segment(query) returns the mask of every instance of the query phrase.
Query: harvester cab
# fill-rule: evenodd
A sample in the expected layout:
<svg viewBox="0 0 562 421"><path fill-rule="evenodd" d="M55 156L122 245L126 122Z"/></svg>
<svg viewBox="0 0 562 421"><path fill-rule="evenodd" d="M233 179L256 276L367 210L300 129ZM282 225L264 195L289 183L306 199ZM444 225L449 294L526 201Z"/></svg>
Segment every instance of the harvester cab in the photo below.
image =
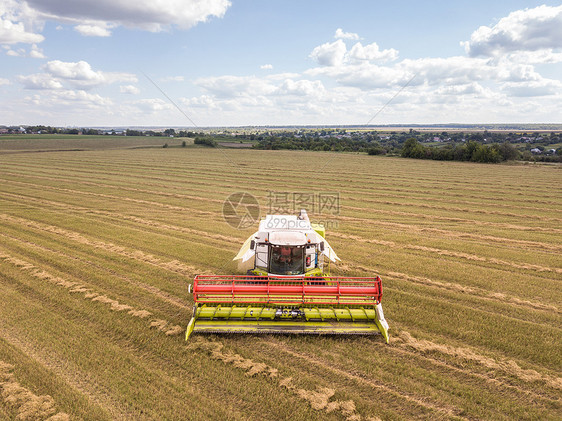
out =
<svg viewBox="0 0 562 421"><path fill-rule="evenodd" d="M340 260L325 238L324 226L311 223L305 210L298 215L268 215L260 222L258 230L248 238L234 258L242 275L217 276L197 275L190 287L195 303L192 317L187 328L186 341L192 333L263 333L346 334L381 334L388 344L388 325L381 310L382 286L380 277L333 277L329 275L329 265Z"/></svg>

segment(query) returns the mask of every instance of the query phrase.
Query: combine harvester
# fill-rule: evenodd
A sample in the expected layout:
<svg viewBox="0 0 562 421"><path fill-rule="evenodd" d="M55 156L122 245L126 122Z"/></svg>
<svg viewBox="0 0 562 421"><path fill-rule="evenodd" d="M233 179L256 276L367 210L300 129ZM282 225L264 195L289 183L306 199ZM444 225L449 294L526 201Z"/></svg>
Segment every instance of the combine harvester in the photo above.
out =
<svg viewBox="0 0 562 421"><path fill-rule="evenodd" d="M192 333L287 333L310 334L381 334L388 344L388 325L384 317L381 304L382 286L380 277L329 277L329 264L340 260L325 239L325 231L323 226L311 223L304 209L298 215L268 215L259 223L259 230L248 238L234 259L238 261L240 271L245 271L248 275L220 276L197 275L189 289L193 296L195 304L192 318L187 326L186 341Z"/></svg>

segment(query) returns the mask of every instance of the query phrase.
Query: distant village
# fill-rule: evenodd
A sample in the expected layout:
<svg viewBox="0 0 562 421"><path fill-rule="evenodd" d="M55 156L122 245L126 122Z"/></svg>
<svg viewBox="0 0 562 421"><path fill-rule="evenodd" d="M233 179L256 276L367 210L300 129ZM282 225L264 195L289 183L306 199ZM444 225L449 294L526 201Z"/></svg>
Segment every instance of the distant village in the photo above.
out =
<svg viewBox="0 0 562 421"><path fill-rule="evenodd" d="M197 131L178 128L67 128L37 125L33 126L0 126L0 138L5 135L64 135L87 136L140 136L172 138L192 138L196 145L213 147L222 146L233 147L238 143L257 149L280 149L349 152L364 152L374 155L392 155L424 159L463 160L482 162L499 162L507 160L562 162L562 127L553 124L552 131L540 130L478 129L474 127L442 127L399 127L251 127L229 128L198 128Z"/></svg>

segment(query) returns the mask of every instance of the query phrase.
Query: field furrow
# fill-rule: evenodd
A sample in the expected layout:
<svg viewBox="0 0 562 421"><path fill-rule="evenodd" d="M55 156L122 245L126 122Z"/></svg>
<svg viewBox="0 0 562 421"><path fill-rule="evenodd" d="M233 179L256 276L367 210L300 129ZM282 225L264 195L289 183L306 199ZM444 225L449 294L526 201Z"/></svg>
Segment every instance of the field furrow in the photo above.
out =
<svg viewBox="0 0 562 421"><path fill-rule="evenodd" d="M0 418L12 419L25 412L39 419L168 419L210 419L375 420L384 419L562 419L562 353L562 289L562 177L558 166L517 166L427 161L313 152L157 148L141 150L75 151L0 155L0 303L0 409ZM389 346L378 337L318 336L196 335L186 344L183 337L194 303L186 288L195 274L237 274L232 259L245 239L257 229L257 222L243 229L228 225L223 216L223 202L234 192L247 192L257 199L262 215L282 205L292 212L307 206L311 220L326 223L327 239L343 261L331 267L331 274L353 276L382 275L384 312L391 327ZM320 194L337 196L336 208L320 210ZM305 159L320 162L294 170L295 163ZM308 193L309 202L297 200Z"/></svg>

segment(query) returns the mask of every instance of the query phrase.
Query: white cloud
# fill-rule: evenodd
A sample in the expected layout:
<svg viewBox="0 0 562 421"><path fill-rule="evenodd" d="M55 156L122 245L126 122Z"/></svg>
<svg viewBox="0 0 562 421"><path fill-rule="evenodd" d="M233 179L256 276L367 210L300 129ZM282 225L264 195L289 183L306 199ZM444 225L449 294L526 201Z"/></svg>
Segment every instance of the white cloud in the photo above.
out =
<svg viewBox="0 0 562 421"><path fill-rule="evenodd" d="M23 84L25 89L46 90L51 90L62 89L63 87L62 83L56 78L50 75L43 73L39 74L35 74L24 76L18 76L18 81Z"/></svg>
<svg viewBox="0 0 562 421"><path fill-rule="evenodd" d="M112 26L104 22L99 22L91 24L80 24L75 26L74 29L82 35L84 36L101 37L110 37L111 33L110 29Z"/></svg>
<svg viewBox="0 0 562 421"><path fill-rule="evenodd" d="M0 86L5 85L9 85L10 83L10 81L9 80L4 78L0 78Z"/></svg>
<svg viewBox="0 0 562 421"><path fill-rule="evenodd" d="M317 61L319 64L327 66L335 66L343 64L347 49L345 43L340 39L332 43L326 43L321 45L314 48L310 55L310 57Z"/></svg>
<svg viewBox="0 0 562 421"><path fill-rule="evenodd" d="M23 49L13 50L8 48L6 51L6 55L14 57L23 57L25 54L25 50Z"/></svg>
<svg viewBox="0 0 562 421"><path fill-rule="evenodd" d="M347 87L355 87L364 90L369 90L383 88L389 88L396 85L401 85L407 82L413 75L409 69L396 65L392 67L376 65L371 63L366 62L358 64L348 64L339 66L311 68L303 73L308 76L316 77L320 76L335 80L339 85Z"/></svg>
<svg viewBox="0 0 562 421"><path fill-rule="evenodd" d="M539 81L523 82L509 82L504 84L500 89L505 92L510 96L519 97L525 97L548 96L562 93L562 83L557 80L544 79Z"/></svg>
<svg viewBox="0 0 562 421"><path fill-rule="evenodd" d="M262 96L271 94L275 92L276 86L266 79L261 79L254 76L249 76L243 77L226 75L228 76L199 78L194 83L210 93L219 97L227 98L234 97L240 97L245 95L252 96Z"/></svg>
<svg viewBox="0 0 562 421"><path fill-rule="evenodd" d="M530 51L519 51L513 52L505 56L500 58L500 60L505 60L513 63L526 64L536 64L557 63L562 62L562 52L555 52L550 49L540 49L542 50Z"/></svg>
<svg viewBox="0 0 562 421"><path fill-rule="evenodd" d="M163 82L184 82L185 79L184 76L167 76L169 77L160 78L159 80Z"/></svg>
<svg viewBox="0 0 562 421"><path fill-rule="evenodd" d="M322 96L327 91L321 81L300 80L296 81L290 79L286 79L276 92L279 95L284 95L311 96Z"/></svg>
<svg viewBox="0 0 562 421"><path fill-rule="evenodd" d="M43 59L47 57L44 54L42 49L38 48L36 44L33 44L29 53L29 56L33 58L36 58Z"/></svg>
<svg viewBox="0 0 562 421"><path fill-rule="evenodd" d="M127 73L110 72L96 71L91 68L90 64L84 61L75 62L64 62L57 60L47 62L43 67L44 73L28 75L20 75L17 79L27 89L50 90L59 90L73 88L78 88L78 91L82 91L108 84L119 82L136 82L138 81L135 75Z"/></svg>
<svg viewBox="0 0 562 421"><path fill-rule="evenodd" d="M95 71L91 68L90 64L84 61L74 62L65 62L58 60L52 60L42 67L46 72L62 81L68 83L72 86L84 89L89 89L96 86L118 82L137 82L136 75L125 73Z"/></svg>
<svg viewBox="0 0 562 421"><path fill-rule="evenodd" d="M105 82L105 77L101 71L95 71L91 68L90 64L84 61L75 62L63 62L59 60L53 60L55 61L50 61L43 67L49 74L69 82L72 84L84 87L90 87L99 85Z"/></svg>
<svg viewBox="0 0 562 421"><path fill-rule="evenodd" d="M40 29L41 24L35 23L36 13L29 8L26 3L18 0L0 0L0 44L12 44L25 43L29 44L42 42L44 38L42 35L35 32L36 29Z"/></svg>
<svg viewBox="0 0 562 421"><path fill-rule="evenodd" d="M47 57L44 54L42 49L38 48L34 43L28 53L24 48L13 49L7 45L2 46L8 56L15 57L27 57L43 59Z"/></svg>
<svg viewBox="0 0 562 421"><path fill-rule="evenodd" d="M113 101L109 98L102 97L98 94L92 94L82 90L62 90L60 91L54 91L50 93L59 105L74 105L77 103L90 107L104 107L113 105Z"/></svg>
<svg viewBox="0 0 562 421"><path fill-rule="evenodd" d="M22 22L15 23L1 15L0 16L0 44L7 44L28 43L28 44L41 42L45 39L42 35L27 31Z"/></svg>
<svg viewBox="0 0 562 421"><path fill-rule="evenodd" d="M364 46L358 41L351 49L349 53L349 57L353 60L364 61L392 61L398 59L398 51L392 48L383 50L381 51L377 43L375 42Z"/></svg>
<svg viewBox="0 0 562 421"><path fill-rule="evenodd" d="M271 70L273 69L273 65L271 64L265 64L260 66L260 69L265 70Z"/></svg>
<svg viewBox="0 0 562 421"><path fill-rule="evenodd" d="M161 99L155 98L151 98L149 99L142 99L134 102L133 104L143 111L148 112L153 112L167 110L171 110L173 107L169 104Z"/></svg>
<svg viewBox="0 0 562 421"><path fill-rule="evenodd" d="M334 38L339 39L358 40L360 39L359 35L355 33L344 32L341 28L338 28L335 33Z"/></svg>
<svg viewBox="0 0 562 421"><path fill-rule="evenodd" d="M120 88L120 93L130 94L135 95L140 93L140 92L139 88L138 88L133 85L121 85Z"/></svg>
<svg viewBox="0 0 562 421"><path fill-rule="evenodd" d="M181 103L185 105L190 107L194 107L210 109L216 107L216 103L213 97L208 95L203 95L199 97L189 98L180 98Z"/></svg>
<svg viewBox="0 0 562 421"><path fill-rule="evenodd" d="M100 29L86 28L85 26L97 26L110 23L116 25L121 25L153 31L162 31L172 24L184 29L189 28L201 22L205 22L211 17L222 17L231 4L229 0L83 0L79 1L57 0L26 0L29 5L41 13L44 18L59 21L81 23L82 27L76 29L89 35L100 36Z"/></svg>
<svg viewBox="0 0 562 421"><path fill-rule="evenodd" d="M562 47L562 6L552 7L544 5L535 8L515 11L500 20L492 27L482 26L472 33L470 41L462 42L468 55L472 57L485 56L496 56L517 51L530 51L558 49Z"/></svg>

